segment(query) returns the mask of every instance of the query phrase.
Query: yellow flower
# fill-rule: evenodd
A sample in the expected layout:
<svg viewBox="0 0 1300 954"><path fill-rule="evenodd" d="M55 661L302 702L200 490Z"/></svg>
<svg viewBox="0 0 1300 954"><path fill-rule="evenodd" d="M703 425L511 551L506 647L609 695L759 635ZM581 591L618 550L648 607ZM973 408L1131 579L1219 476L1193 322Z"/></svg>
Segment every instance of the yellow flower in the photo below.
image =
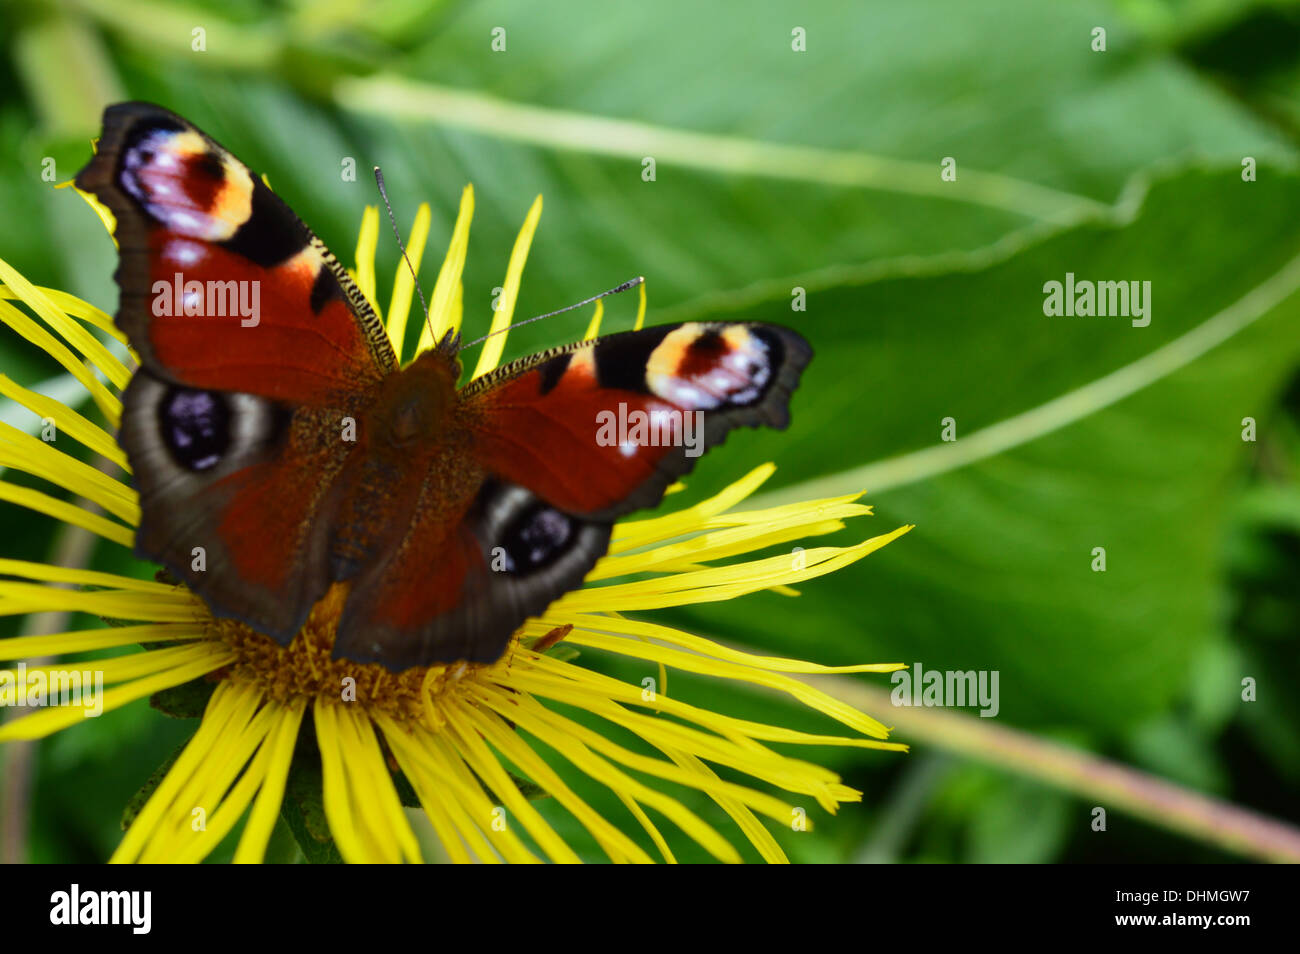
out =
<svg viewBox="0 0 1300 954"><path fill-rule="evenodd" d="M403 778L420 802L443 855L457 861L579 861L530 796L538 789L573 816L613 861L673 860L665 819L720 861L741 861L738 848L670 791L681 786L710 796L766 861L786 859L765 823L799 827L805 798L829 812L861 796L830 771L771 746L827 745L901 750L881 723L796 678L810 673L893 672L900 664L831 667L746 653L654 622L624 618L622 613L728 599L763 589L779 589L845 567L911 529L907 526L849 547L811 547L799 553L754 558L755 551L836 531L871 510L847 496L758 510L739 508L775 469L767 464L700 504L617 524L609 551L579 588L524 625L504 657L493 665L437 665L401 673L329 658L339 600L327 595L288 649L230 620L215 620L195 594L170 583L0 558L0 610L9 615L61 610L99 615L122 625L0 640L0 659L18 664L0 672L0 703L20 704L61 670L43 657L116 651L75 665L103 673L102 711L195 681L213 687L197 731L139 811L113 857L114 861L200 861L246 816L234 860L261 861L280 812L301 729L309 714L322 780L324 813L339 853L348 861L420 861L422 848L398 790ZM13 426L0 423L0 464L70 490L76 501L0 480L0 497L129 549L140 514L126 459L107 430L71 408L0 375L0 392L105 460L117 473L108 474ZM0 320L53 357L82 385L110 428L116 428L130 370L93 330L127 344L106 313L64 292L36 286L0 260ZM667 669L784 693L852 731L819 736L729 716L666 692ZM419 326L421 351L462 321L462 283L474 193L466 187L449 249L431 295L429 324ZM491 331L508 327L542 205L538 197L514 246ZM81 707L49 705L0 725L0 740L37 739L82 721ZM612 791L644 831L645 839L633 837L582 799L571 783L584 775ZM629 683L575 664L565 646L654 666L658 682ZM380 227L374 207L362 219L355 279L370 301L376 302L374 253ZM413 280L401 264L385 320L398 352L407 336ZM411 233L410 254L417 267L429 232L429 209L422 205ZM506 336L488 338L474 376L496 367ZM339 698L350 677L356 701ZM587 336L599 330L600 304Z"/></svg>

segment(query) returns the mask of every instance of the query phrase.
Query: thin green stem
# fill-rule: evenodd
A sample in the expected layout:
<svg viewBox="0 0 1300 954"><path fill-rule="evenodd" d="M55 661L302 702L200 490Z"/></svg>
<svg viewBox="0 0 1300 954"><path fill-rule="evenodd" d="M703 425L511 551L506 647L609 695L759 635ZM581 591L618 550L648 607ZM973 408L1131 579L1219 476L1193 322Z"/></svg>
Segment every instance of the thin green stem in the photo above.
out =
<svg viewBox="0 0 1300 954"><path fill-rule="evenodd" d="M334 101L347 110L455 126L497 138L516 140L543 147L632 159L654 158L657 164L673 164L725 174L766 176L849 188L868 188L933 197L1003 209L1033 219L1060 223L1077 221L1082 214L1103 214L1108 207L1091 199L1006 176L964 167L954 182L941 179L939 163L896 159L861 152L791 145L684 130L647 123L514 102L482 93L409 80L391 75L340 79L334 86Z"/></svg>
<svg viewBox="0 0 1300 954"><path fill-rule="evenodd" d="M1194 791L1129 766L973 715L936 708L892 706L889 692L853 678L836 676L818 678L798 677L867 712L885 715L894 723L894 740L940 749L1035 780L1082 798L1087 804L1115 810L1235 854L1277 862L1300 862L1300 829L1264 815Z"/></svg>
<svg viewBox="0 0 1300 954"><path fill-rule="evenodd" d="M72 0L72 4L107 28L119 34L129 42L163 54L190 58L195 67L218 65L247 70L264 70L272 68L286 48L279 24L268 26L248 26L220 16L211 9L180 3L160 3L149 0Z"/></svg>
<svg viewBox="0 0 1300 954"><path fill-rule="evenodd" d="M949 776L955 762L949 755L937 753L921 753L909 766L883 806L874 824L871 836L854 854L851 860L858 864L884 864L897 862L905 846L922 820L927 804L940 784Z"/></svg>

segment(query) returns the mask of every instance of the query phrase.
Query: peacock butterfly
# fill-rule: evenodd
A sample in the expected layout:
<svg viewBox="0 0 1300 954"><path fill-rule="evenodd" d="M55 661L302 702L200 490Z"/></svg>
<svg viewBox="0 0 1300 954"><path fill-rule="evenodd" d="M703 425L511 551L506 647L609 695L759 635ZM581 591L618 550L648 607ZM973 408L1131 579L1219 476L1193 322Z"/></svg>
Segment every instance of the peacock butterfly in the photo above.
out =
<svg viewBox="0 0 1300 954"><path fill-rule="evenodd" d="M459 388L458 338L451 334L401 368L380 319L339 262L259 177L191 123L157 105L125 102L106 109L97 152L75 181L113 211L120 250L118 323L141 360L126 391L119 439L131 464L143 511L135 543L138 556L161 563L202 597L216 616L239 619L286 647L333 583L349 585L335 640L334 657L381 664L394 671L442 661L495 662L521 624L581 581L607 548L615 518L658 503L669 485L737 425L786 427L789 398L812 354L804 338L780 326L741 322L699 322L653 327L559 347L514 362ZM198 571L190 555L201 545L207 561Z"/></svg>

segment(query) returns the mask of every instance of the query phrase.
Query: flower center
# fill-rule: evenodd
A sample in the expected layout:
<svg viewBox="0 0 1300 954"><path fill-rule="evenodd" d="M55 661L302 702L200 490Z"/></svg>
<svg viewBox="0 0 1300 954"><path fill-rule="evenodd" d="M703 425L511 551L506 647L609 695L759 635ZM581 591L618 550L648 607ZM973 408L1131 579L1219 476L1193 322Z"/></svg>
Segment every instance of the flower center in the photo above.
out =
<svg viewBox="0 0 1300 954"><path fill-rule="evenodd" d="M396 720L418 720L435 727L441 722L438 700L444 694L455 690L461 681L477 677L483 671L509 665L510 651L494 665L459 663L415 667L396 674L381 665L331 658L337 626L347 592L347 585L336 583L312 610L306 622L287 648L243 623L228 619L213 619L208 623L211 634L233 648L238 658L225 669L226 677L239 682L255 684L269 697L283 703L298 697L339 702L354 702L383 712Z"/></svg>

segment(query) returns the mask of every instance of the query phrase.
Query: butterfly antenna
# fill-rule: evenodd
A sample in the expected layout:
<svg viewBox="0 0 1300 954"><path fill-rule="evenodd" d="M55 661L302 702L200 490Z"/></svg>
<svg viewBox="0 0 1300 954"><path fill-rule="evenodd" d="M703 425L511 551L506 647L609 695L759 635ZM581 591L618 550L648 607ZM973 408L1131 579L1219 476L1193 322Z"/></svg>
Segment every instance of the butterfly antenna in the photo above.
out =
<svg viewBox="0 0 1300 954"><path fill-rule="evenodd" d="M376 165L373 169L379 192L387 210L388 216L400 250L410 272L422 305L425 321L432 337L433 331L428 306L414 269L402 240L389 199L386 192L384 178L380 167Z"/></svg>
<svg viewBox="0 0 1300 954"><path fill-rule="evenodd" d="M623 292L642 284L644 280L643 275L628 280L615 287L560 309L514 323L461 346L458 350L463 350L485 341L489 338L529 323L552 317L587 305L607 296Z"/></svg>

